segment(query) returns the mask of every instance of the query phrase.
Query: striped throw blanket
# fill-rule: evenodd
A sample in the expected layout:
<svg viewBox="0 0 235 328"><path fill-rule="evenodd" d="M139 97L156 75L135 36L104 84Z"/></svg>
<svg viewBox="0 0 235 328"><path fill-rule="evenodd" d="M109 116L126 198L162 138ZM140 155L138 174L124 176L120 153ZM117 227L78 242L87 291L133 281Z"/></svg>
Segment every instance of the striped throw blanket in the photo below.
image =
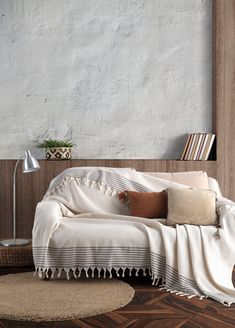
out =
<svg viewBox="0 0 235 328"><path fill-rule="evenodd" d="M163 219L147 219L129 216L129 210L127 206L119 201L118 193L124 190L145 191L160 191L169 187L186 188L186 186L138 172L131 169L97 168L84 167L68 169L64 171L53 180L43 200L37 205L33 230L33 253L36 270L41 277L52 271L53 278L65 273L69 279L72 275L77 278L84 272L88 278L96 275L104 277L112 277L112 273L115 269L117 275L136 274L150 274L155 286L161 278L163 288L187 297L199 296L200 298L211 297L227 306L235 302L235 292L231 278L233 266L235 262L235 204L229 200L221 199L217 203L221 226L220 239L216 238L216 226L206 226L178 225L174 227L166 226Z"/></svg>

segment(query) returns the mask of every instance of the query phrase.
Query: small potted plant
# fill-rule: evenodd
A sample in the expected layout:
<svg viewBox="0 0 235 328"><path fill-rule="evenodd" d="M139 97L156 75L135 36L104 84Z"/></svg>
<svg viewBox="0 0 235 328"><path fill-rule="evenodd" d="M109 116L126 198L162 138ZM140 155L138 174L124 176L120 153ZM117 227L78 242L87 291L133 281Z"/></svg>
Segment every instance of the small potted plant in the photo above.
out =
<svg viewBox="0 0 235 328"><path fill-rule="evenodd" d="M72 141L68 140L63 140L53 139L49 138L51 139L45 139L40 143L36 146L39 148L44 148L45 150L46 155L46 159L51 159L49 160L58 159L67 160L71 158L71 150L74 145L75 145Z"/></svg>

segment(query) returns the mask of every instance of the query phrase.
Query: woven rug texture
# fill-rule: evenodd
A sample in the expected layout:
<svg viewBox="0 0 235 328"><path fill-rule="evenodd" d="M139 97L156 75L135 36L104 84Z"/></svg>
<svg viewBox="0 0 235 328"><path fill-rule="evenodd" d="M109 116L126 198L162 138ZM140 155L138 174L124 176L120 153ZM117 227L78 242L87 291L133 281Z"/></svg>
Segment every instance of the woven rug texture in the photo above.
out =
<svg viewBox="0 0 235 328"><path fill-rule="evenodd" d="M0 277L0 318L5 319L31 321L50 321L71 320L77 318L82 318L109 312L122 307L130 302L134 295L134 290L131 286L124 282L116 279L112 279L84 278L67 280L63 279L51 280L45 281L40 279L31 272L23 273L11 274Z"/></svg>

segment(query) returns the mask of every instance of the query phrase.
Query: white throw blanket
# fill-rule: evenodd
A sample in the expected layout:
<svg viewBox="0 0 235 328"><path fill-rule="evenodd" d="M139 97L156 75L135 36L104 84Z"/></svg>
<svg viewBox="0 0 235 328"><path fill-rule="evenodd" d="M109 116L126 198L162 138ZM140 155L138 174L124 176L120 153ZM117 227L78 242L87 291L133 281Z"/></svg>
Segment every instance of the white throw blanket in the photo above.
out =
<svg viewBox="0 0 235 328"><path fill-rule="evenodd" d="M111 277L113 268L119 274L144 272L142 274L150 273L155 285L162 279L164 289L190 297L196 296L203 297L210 297L226 305L235 304L235 290L232 283L232 272L235 261L235 204L229 200L221 199L217 202L217 207L220 218L220 240L216 236L216 226L177 225L176 227L170 227L163 224L164 220L138 218L129 216L129 208L118 200L118 192L125 190L148 191L160 191L169 187L186 188L186 186L138 172L130 169L95 168L68 168L52 181L48 191L43 200L37 206L33 231L33 253L36 270L41 274L47 274L50 269L55 277L65 270L68 278L71 273L78 278L83 270L87 276L93 276L96 271L98 276L107 274Z"/></svg>

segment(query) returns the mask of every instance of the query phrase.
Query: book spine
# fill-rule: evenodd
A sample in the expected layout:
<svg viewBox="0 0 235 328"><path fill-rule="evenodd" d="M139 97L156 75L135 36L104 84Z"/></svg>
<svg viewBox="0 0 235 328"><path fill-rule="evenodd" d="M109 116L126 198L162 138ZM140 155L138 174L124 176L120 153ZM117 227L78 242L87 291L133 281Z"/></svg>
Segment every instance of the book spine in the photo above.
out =
<svg viewBox="0 0 235 328"><path fill-rule="evenodd" d="M187 151L188 145L189 147L190 137L192 135L188 134L187 140L182 154L181 159L182 160L186 159L185 158L185 156Z"/></svg>
<svg viewBox="0 0 235 328"><path fill-rule="evenodd" d="M203 134L201 133L199 133L198 141L196 151L194 156L194 160L198 160L199 156L199 152L203 136Z"/></svg>
<svg viewBox="0 0 235 328"><path fill-rule="evenodd" d="M204 143L206 135L205 133L200 134L202 135L202 136L198 152L197 159L198 160L200 160L200 156L202 152L202 150Z"/></svg>
<svg viewBox="0 0 235 328"><path fill-rule="evenodd" d="M196 133L192 134L192 141L188 157L188 160L191 160L192 158L192 156L194 148L196 138L196 134L194 134Z"/></svg>
<svg viewBox="0 0 235 328"><path fill-rule="evenodd" d="M189 141L188 145L184 158L184 160L188 160L188 157L190 150L192 142L192 138L193 138L192 134L189 134Z"/></svg>
<svg viewBox="0 0 235 328"><path fill-rule="evenodd" d="M196 160L197 151L198 151L200 137L200 133L197 133L196 136L194 148L192 155L192 160Z"/></svg>
<svg viewBox="0 0 235 328"><path fill-rule="evenodd" d="M209 134L205 134L204 142L203 145L200 156L199 160L204 160L205 156L204 158L205 150L209 136Z"/></svg>
<svg viewBox="0 0 235 328"><path fill-rule="evenodd" d="M205 154L205 160L207 160L209 156L215 137L215 134L210 134L210 137L208 141L208 145L207 150Z"/></svg>

